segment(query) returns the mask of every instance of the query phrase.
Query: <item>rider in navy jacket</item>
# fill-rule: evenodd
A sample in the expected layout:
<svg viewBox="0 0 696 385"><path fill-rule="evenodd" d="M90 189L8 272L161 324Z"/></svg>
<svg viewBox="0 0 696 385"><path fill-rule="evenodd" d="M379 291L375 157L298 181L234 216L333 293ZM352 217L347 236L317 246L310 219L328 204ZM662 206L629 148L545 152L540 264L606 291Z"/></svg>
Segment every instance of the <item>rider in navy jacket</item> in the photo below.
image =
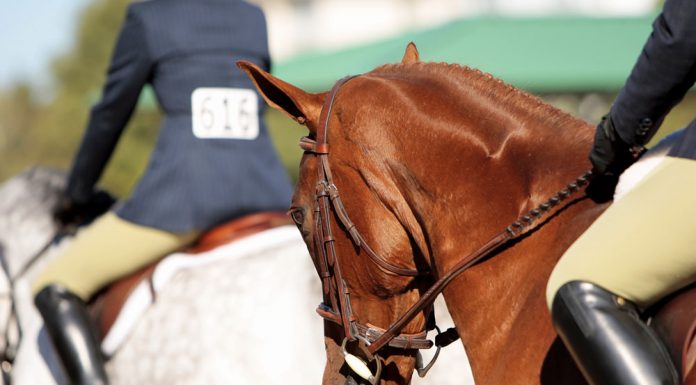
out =
<svg viewBox="0 0 696 385"><path fill-rule="evenodd" d="M87 128L70 172L64 199L56 215L63 220L80 216L94 207L95 187L137 103L141 91L146 84L152 85L164 115L157 142L145 172L130 196L78 234L61 255L47 266L34 282L35 301L70 380L75 384L108 384L97 339L87 316L85 302L106 284L189 243L201 232L223 222L254 212L286 210L290 202L291 184L274 150L262 114L265 105L250 81L234 64L239 60L249 60L269 71L270 64L265 18L260 8L241 0L150 0L131 3L117 40L100 101L93 107Z"/></svg>
<svg viewBox="0 0 696 385"><path fill-rule="evenodd" d="M666 296L696 281L696 249L693 242L696 232L696 119L676 136L677 140L668 153L639 184L610 206L564 254L552 273L547 290L547 299L556 330L591 385L680 384L681 379L666 349L654 332L641 319L640 312ZM652 32L629 77L608 114L598 126L590 156L595 177L587 192L592 198L607 199L602 192L613 193L619 175L635 161L635 148L643 146L652 138L667 114L696 82L696 0L666 0L663 11L654 22Z"/></svg>
<svg viewBox="0 0 696 385"><path fill-rule="evenodd" d="M78 204L88 200L136 104L141 90L147 82L152 85L165 116L157 143L145 172L131 196L115 210L119 217L140 224L174 232L204 230L231 218L251 212L286 209L291 193L290 183L277 158L261 115L265 105L261 97L256 98L258 117L258 135L252 139L198 138L192 129L192 94L197 88L212 87L243 88L256 91L249 79L235 67L235 62L242 59L254 62L267 69L270 65L264 16L259 9L239 0L151 0L131 5L117 42L101 100L92 110L88 126L70 174L67 196Z"/></svg>
<svg viewBox="0 0 696 385"><path fill-rule="evenodd" d="M606 120L597 132L596 142L590 157L596 170L601 174L608 171L620 174L632 161L633 157L628 154L630 148L645 145L657 131L668 112L681 100L696 81L696 2L685 0L667 0L663 11L653 23L653 30L626 83L618 95ZM696 159L696 119L687 126L685 139L676 147L672 149L670 156Z"/></svg>

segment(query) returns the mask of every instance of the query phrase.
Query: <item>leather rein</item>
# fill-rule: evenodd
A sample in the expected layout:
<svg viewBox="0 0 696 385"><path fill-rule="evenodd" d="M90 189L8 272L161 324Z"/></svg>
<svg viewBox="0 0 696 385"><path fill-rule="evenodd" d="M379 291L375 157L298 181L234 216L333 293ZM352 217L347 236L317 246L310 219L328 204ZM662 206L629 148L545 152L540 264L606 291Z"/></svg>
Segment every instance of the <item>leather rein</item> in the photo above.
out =
<svg viewBox="0 0 696 385"><path fill-rule="evenodd" d="M433 285L423 294L417 302L386 329L367 324L360 324L354 316L350 298L350 289L343 277L340 260L335 250L331 224L332 210L357 247L364 251L377 266L391 274L416 277L433 274L428 271L421 271L394 265L373 251L350 218L342 202L338 189L334 183L328 156L329 152L328 135L330 117L334 102L340 88L356 76L350 76L340 80L333 86L322 108L315 140L305 137L301 139L300 146L305 152L315 154L319 161L318 180L316 186L314 216L314 257L322 283L324 302L319 305L317 312L324 318L342 326L346 337L350 341L360 340L367 345L367 351L373 355L385 346L404 349L429 349L434 343L426 338L427 330L416 334L404 334L400 331L422 311L432 312L432 305L436 298L454 278L481 260L493 255L502 246L524 234L532 224L561 202L575 193L588 183L592 175L591 171L586 172L542 204L519 218L476 250L461 260L448 272L435 281Z"/></svg>

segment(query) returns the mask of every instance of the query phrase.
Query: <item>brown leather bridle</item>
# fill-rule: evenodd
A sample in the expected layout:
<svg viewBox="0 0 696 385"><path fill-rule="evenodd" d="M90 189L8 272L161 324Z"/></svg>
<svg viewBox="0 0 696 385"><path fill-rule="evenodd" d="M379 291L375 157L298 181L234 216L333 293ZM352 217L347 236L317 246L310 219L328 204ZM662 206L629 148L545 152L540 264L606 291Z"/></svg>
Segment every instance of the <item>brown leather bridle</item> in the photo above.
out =
<svg viewBox="0 0 696 385"><path fill-rule="evenodd" d="M316 185L315 199L313 240L314 244L314 256L322 283L324 298L324 302L319 305L317 312L324 318L343 326L345 335L350 341L361 340L371 344L385 331L372 325L359 324L353 314L350 298L350 291L343 277L339 258L334 247L334 239L331 227L331 211L332 207L343 226L349 233L355 245L359 247L381 268L391 273L403 276L419 276L427 274L414 269L403 268L394 265L375 253L365 240L347 214L334 182L328 159L329 148L327 140L329 119L335 98L341 86L354 77L347 77L338 81L329 94L322 109L315 141L307 137L301 139L300 145L305 151L316 154L320 163L318 169L318 181ZM427 340L425 331L417 334L395 334L386 344L392 347L407 349L427 349L432 347L432 341Z"/></svg>
<svg viewBox="0 0 696 385"><path fill-rule="evenodd" d="M552 208L587 184L592 174L589 170L546 201L518 219L475 251L464 258L432 285L411 308L385 329L368 324L360 324L354 316L350 298L350 289L343 277L340 260L335 249L331 225L332 209L355 245L365 252L375 264L387 272L398 275L414 277L433 274L429 271L422 271L396 266L374 252L349 217L342 202L338 189L334 183L328 156L329 152L328 135L330 115L339 89L347 82L356 77L352 76L341 79L333 86L322 108L316 134L316 140L304 136L300 142L300 146L305 152L315 154L318 159L318 180L316 185L313 234L314 252L313 256L322 282L324 302L319 305L317 312L324 318L342 326L346 337L350 341L360 340L366 343L369 354L374 354L386 346L404 349L429 349L434 343L426 338L427 329L414 335L399 333L417 314L424 310L431 311L434 300L454 278L479 261L490 256L507 243L525 233L531 224L543 216Z"/></svg>

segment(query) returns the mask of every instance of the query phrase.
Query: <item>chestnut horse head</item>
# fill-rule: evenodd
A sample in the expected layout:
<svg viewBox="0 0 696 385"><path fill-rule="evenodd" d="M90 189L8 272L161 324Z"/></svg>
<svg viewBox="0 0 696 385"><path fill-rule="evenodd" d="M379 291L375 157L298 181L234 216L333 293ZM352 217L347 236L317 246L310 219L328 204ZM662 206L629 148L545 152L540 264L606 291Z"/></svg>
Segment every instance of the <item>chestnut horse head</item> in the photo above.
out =
<svg viewBox="0 0 696 385"><path fill-rule="evenodd" d="M522 215L547 199L591 166L585 158L591 142L592 127L487 74L457 65L420 62L415 46L410 44L401 63L383 66L342 83L328 93L310 94L245 62L238 63L254 81L268 103L308 128L308 137L302 140L303 156L291 212L301 231L324 285L324 302L317 311L324 317L327 358L323 384L340 385L368 379L369 383L408 384L416 364L417 348L430 346L423 337L431 308L419 301L428 297L428 290L466 257L480 252L483 246ZM602 209L580 196L556 207L523 236L496 245L450 283L442 293L466 348L477 384L534 384L553 376L557 383L575 383L583 380L558 342L550 322L543 294L549 272L562 252L591 222ZM383 331L401 322L387 342ZM358 356L370 365L357 362Z"/></svg>

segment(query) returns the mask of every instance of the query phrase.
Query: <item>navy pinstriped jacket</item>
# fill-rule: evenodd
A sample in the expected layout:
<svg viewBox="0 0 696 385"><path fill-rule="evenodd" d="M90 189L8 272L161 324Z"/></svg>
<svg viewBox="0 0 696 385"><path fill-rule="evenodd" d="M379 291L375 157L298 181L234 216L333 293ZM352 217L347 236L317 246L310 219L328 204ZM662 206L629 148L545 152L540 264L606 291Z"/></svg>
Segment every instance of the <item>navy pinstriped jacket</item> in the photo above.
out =
<svg viewBox="0 0 696 385"><path fill-rule="evenodd" d="M101 100L93 107L87 127L69 176L67 195L78 202L88 199L132 113L144 84L151 84L165 116L147 168L131 195L116 208L117 215L128 221L173 232L207 229L224 221L252 212L288 209L291 193L289 180L277 157L261 115L265 104L249 80L234 64L239 59L249 60L268 70L270 65L265 18L260 9L241 0L151 0L131 4L115 46ZM198 131L194 132L194 115L198 117ZM193 101L194 90L198 95L198 101Z"/></svg>
<svg viewBox="0 0 696 385"><path fill-rule="evenodd" d="M655 133L667 114L684 96L696 81L696 0L666 0L662 11L653 24L653 31L646 44L625 85L619 94L611 110L611 118L620 137L629 145L644 145ZM671 150L669 155L679 157L696 159L696 119L687 126L681 141Z"/></svg>

